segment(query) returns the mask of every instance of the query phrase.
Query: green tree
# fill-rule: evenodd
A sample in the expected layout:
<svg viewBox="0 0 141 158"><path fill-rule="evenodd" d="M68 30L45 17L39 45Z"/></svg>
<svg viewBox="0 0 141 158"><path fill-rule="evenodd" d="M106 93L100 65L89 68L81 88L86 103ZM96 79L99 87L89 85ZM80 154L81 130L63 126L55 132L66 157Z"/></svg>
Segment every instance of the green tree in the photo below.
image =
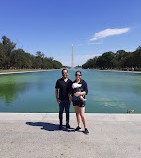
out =
<svg viewBox="0 0 141 158"><path fill-rule="evenodd" d="M62 63L58 61L52 59L54 58L51 57L45 57L45 54L40 51L37 51L35 56L30 54L30 53L25 52L23 49L16 49L16 45L13 41L12 43L11 40L5 36L2 37L2 42L0 42L0 69L4 69L3 68L7 69L11 68L18 69L32 68L37 69L50 69L54 68L57 69L62 67Z"/></svg>
<svg viewBox="0 0 141 158"><path fill-rule="evenodd" d="M133 64L134 68L141 68L141 47L138 47L138 49L135 49L137 50L133 52Z"/></svg>
<svg viewBox="0 0 141 158"><path fill-rule="evenodd" d="M24 68L24 61L25 63L24 57L24 53L25 53L23 49L16 49L18 50L14 50L11 54L11 59L10 63L11 61L11 66L14 68L20 69Z"/></svg>
<svg viewBox="0 0 141 158"><path fill-rule="evenodd" d="M6 60L6 55L4 51L2 43L0 43L0 67L2 70L5 66Z"/></svg>
<svg viewBox="0 0 141 158"><path fill-rule="evenodd" d="M2 43L4 52L6 56L6 65L5 65L7 69L9 69L11 65L10 64L10 59L12 51L15 49L16 45L13 41L12 43L11 40L5 36L3 36L2 39Z"/></svg>
<svg viewBox="0 0 141 158"><path fill-rule="evenodd" d="M110 68L111 69L116 67L117 62L116 61L115 54L112 52L106 52L102 54L103 60L103 67L106 68Z"/></svg>

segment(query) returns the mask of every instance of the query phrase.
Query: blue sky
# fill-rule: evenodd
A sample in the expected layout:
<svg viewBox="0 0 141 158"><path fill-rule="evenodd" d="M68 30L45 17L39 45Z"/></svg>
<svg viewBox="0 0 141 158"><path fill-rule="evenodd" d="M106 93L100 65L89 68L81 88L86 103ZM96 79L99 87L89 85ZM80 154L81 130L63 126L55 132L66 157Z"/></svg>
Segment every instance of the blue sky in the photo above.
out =
<svg viewBox="0 0 141 158"><path fill-rule="evenodd" d="M90 58L100 55L107 51L111 51L115 52L118 50L123 49L127 51L132 51L136 49L141 43L141 37L140 39L141 31L141 10L140 8L141 4L141 0L120 0L116 1L112 0L39 0L25 0L21 1L17 0L6 0L4 1L0 0L0 38L4 35L8 37L13 41L17 43L17 48L21 48L30 53L35 55L36 51L41 51L48 57L52 57L57 60L61 61L65 65L71 66L71 47L73 42L74 48L74 65L80 65L86 62Z"/></svg>

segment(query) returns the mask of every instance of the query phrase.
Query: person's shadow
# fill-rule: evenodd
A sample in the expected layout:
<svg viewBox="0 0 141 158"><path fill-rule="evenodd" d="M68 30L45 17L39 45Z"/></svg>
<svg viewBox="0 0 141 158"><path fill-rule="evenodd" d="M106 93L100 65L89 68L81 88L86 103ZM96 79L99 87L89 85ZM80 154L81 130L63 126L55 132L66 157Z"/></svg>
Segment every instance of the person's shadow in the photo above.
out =
<svg viewBox="0 0 141 158"><path fill-rule="evenodd" d="M41 129L49 131L58 131L59 129L59 125L51 123L45 122L26 122L27 125L34 126L41 126ZM63 131L70 132L74 132L74 128L70 128L68 129L64 127L66 126L63 125L61 130Z"/></svg>

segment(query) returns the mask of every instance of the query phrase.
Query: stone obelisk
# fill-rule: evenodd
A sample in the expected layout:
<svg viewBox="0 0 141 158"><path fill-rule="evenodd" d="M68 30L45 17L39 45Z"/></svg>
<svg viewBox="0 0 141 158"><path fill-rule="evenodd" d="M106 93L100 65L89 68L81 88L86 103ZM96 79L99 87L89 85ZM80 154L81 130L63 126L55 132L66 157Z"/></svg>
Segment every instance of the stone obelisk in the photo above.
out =
<svg viewBox="0 0 141 158"><path fill-rule="evenodd" d="M72 63L71 67L73 70L74 66L73 63L74 65L73 60L73 43L72 45Z"/></svg>

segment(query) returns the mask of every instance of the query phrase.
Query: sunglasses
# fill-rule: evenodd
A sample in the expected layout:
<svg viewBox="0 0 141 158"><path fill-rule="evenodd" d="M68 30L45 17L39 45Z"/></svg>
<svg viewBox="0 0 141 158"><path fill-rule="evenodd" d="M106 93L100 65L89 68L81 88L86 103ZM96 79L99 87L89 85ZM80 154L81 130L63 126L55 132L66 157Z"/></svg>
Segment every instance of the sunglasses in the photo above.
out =
<svg viewBox="0 0 141 158"><path fill-rule="evenodd" d="M80 76L82 75L75 74L75 76Z"/></svg>

